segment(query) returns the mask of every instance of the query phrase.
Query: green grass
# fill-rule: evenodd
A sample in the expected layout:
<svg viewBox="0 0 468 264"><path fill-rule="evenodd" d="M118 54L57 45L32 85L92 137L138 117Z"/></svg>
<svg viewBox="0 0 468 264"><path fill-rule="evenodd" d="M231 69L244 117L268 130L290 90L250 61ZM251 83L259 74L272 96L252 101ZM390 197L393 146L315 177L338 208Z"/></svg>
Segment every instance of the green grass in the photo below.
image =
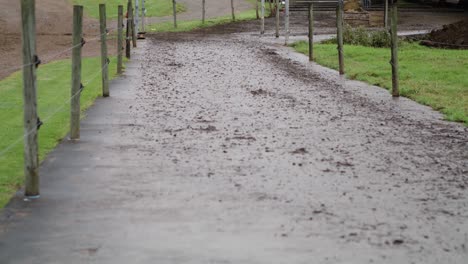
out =
<svg viewBox="0 0 468 264"><path fill-rule="evenodd" d="M72 0L74 4L83 5L86 15L95 18L99 18L99 3L106 3L107 15L108 18L117 18L117 13L118 5L123 5L125 11L127 7L127 0ZM172 0L146 0L145 5L147 12L146 17L156 17L167 16L172 14ZM177 3L177 12L184 12L186 9L184 5ZM141 0L140 2L140 9L141 7ZM132 2L135 4L135 1Z"/></svg>
<svg viewBox="0 0 468 264"><path fill-rule="evenodd" d="M416 43L404 43L399 51L400 73L400 91L402 95L423 104L431 107L444 113L447 120L461 122L468 126L468 77L468 51L436 49L421 46ZM347 45L344 50L345 56L346 74L348 78L363 81L373 85L391 89L391 68L389 64L390 56L390 50L385 48L375 48ZM330 68L338 69L338 62L336 45L328 44L318 44L314 46L315 62ZM301 41L291 45L300 52L308 55L308 42Z"/></svg>
<svg viewBox="0 0 468 264"><path fill-rule="evenodd" d="M178 27L174 29L173 22L166 22L150 25L149 28L151 32L186 32L198 29L207 28L219 25L225 24L232 23L232 15L223 16L207 19L203 25L201 18L199 20L183 21L178 21L177 25ZM241 12L235 14L236 22L252 20L256 19L256 13L255 8L253 9ZM270 12L268 4L265 4L266 12L266 16ZM256 3L252 0L249 0L249 2Z"/></svg>
<svg viewBox="0 0 468 264"><path fill-rule="evenodd" d="M231 23L232 21L232 15L223 16L214 18L206 19L204 25L201 20L182 21L178 21L177 28L174 28L173 22L166 22L150 25L149 28L151 32L185 32L203 28L213 27L213 26ZM249 20L256 19L256 15L255 10L251 10L243 12L236 14L236 22L244 21Z"/></svg>
<svg viewBox="0 0 468 264"><path fill-rule="evenodd" d="M22 139L23 131L23 119L22 76L21 72L17 72L0 81L0 119L2 123L0 130L1 139L0 144L0 209L8 202L14 192L23 185L24 180L23 165L23 143ZM69 123L70 107L69 100L70 94L71 60L62 60L43 65L38 69L38 109L40 118L45 121L39 132L39 155L41 162L45 157L69 131ZM89 108L97 97L101 95L100 58L83 58L82 81L86 86L81 96L82 110ZM112 57L109 69L111 79L116 76L116 59ZM18 142L8 152L1 156L2 151L15 142Z"/></svg>

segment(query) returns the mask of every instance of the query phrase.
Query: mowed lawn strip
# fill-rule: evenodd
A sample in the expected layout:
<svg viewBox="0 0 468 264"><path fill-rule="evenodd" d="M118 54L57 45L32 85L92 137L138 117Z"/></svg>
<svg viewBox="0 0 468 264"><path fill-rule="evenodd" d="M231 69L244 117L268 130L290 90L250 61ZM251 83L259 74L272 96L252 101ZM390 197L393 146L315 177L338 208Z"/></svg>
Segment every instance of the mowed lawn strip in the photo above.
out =
<svg viewBox="0 0 468 264"><path fill-rule="evenodd" d="M232 15L227 15L213 18L207 18L204 24L201 22L201 16L199 20L183 21L177 21L177 28L174 28L173 22L166 22L150 25L149 30L152 32L186 32L198 29L206 28L226 24L233 23L232 19ZM235 13L236 22L238 22L256 19L256 10L254 9ZM265 7L265 17L267 17L270 13L269 5L266 2ZM249 0L252 4L253 8L255 1Z"/></svg>
<svg viewBox="0 0 468 264"><path fill-rule="evenodd" d="M156 24L150 25L149 28L150 32L186 32L198 29L206 28L215 26L225 24L233 23L231 15L222 16L214 18L206 19L204 25L201 20L179 21L177 23L177 28L174 28L173 22L164 22ZM245 11L240 13L236 13L236 22L244 21L249 20L256 19L256 15L255 10Z"/></svg>
<svg viewBox="0 0 468 264"><path fill-rule="evenodd" d="M23 108L22 85L22 72L17 72L0 81L0 119L2 123L0 129L0 209L8 202L14 192L24 184L23 162ZM39 117L45 122L39 131L39 154L41 162L45 157L69 131L71 70L71 60L62 60L39 66L38 72L38 109ZM100 57L95 58L84 58L82 74L83 78L82 83L87 84L81 96L81 103L83 111L91 106L96 98L102 94L101 86L100 63ZM112 57L109 68L110 78L116 77L116 59ZM1 152L16 142L17 142L10 150L2 155Z"/></svg>
<svg viewBox="0 0 468 264"><path fill-rule="evenodd" d="M99 18L99 4L103 3L106 4L107 18L114 19L112 18L117 18L117 13L118 5L123 5L126 13L128 0L72 0L74 4L83 6L85 11L85 15L95 18ZM158 17L171 15L173 11L172 0L145 0L145 7L147 11L146 16L149 17ZM186 11L185 6L177 2L177 12L182 12ZM133 5L135 5L135 0L133 0ZM141 7L141 0L140 2L140 9Z"/></svg>
<svg viewBox="0 0 468 264"><path fill-rule="evenodd" d="M461 122L468 126L468 77L468 50L452 50L428 48L415 43L405 43L399 48L400 78L400 85L401 95L433 108L443 113L447 120ZM392 85L391 81L390 50L385 48L375 48L349 45L344 47L346 75L348 78L363 81L373 85L383 87L390 90ZM314 46L315 61L324 66L338 70L338 61L336 45L332 44L318 44ZM308 55L308 42L302 41L291 45L300 52Z"/></svg>

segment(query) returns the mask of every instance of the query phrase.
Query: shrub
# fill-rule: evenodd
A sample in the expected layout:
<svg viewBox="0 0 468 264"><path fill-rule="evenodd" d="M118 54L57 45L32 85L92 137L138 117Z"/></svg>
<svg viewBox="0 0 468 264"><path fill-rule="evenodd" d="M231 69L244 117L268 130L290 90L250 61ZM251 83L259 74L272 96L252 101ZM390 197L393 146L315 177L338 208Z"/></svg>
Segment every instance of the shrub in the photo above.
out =
<svg viewBox="0 0 468 264"><path fill-rule="evenodd" d="M375 31L370 34L371 42L371 47L379 47L377 48L384 47L390 47L391 45L391 39L390 35L388 31L381 30L379 31Z"/></svg>
<svg viewBox="0 0 468 264"><path fill-rule="evenodd" d="M350 25L346 24L344 28L343 37L344 44L351 45L359 45L369 47L375 47L380 48L387 47L391 47L391 40L389 31L384 30L370 31L363 27L352 28ZM336 44L337 40L336 37L332 39L324 42L328 44Z"/></svg>

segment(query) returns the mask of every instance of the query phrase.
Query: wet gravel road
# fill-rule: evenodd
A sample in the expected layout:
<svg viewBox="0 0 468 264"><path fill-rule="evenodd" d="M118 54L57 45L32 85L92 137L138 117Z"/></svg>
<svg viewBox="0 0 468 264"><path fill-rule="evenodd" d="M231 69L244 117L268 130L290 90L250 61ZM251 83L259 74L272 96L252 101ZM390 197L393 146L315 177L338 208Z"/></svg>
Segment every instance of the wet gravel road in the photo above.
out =
<svg viewBox="0 0 468 264"><path fill-rule="evenodd" d="M180 34L149 36L129 65L126 76L114 82L111 98L99 100L83 123L82 140L78 143L64 142L43 164L43 199L33 203L23 203L18 197L8 208L8 220L2 220L4 232L0 236L0 258L10 263L283 263L417 263L432 264L465 263L468 256L468 174L467 129L460 125L443 121L438 113L403 98L393 100L387 91L337 77L336 72L308 63L305 56L293 53L287 48L241 35L209 35Z"/></svg>
<svg viewBox="0 0 468 264"><path fill-rule="evenodd" d="M282 263L310 263L312 257L319 263L463 263L468 256L468 222L466 189L468 183L467 130L459 126L434 120L428 109L403 99L393 101L385 90L384 96L355 94L343 81L330 79L320 68L309 70L286 54L284 48L259 47L258 43L220 37L202 38L178 36L176 40L150 40L150 46L157 47L158 53L149 52L143 62L143 85L139 90L139 123L154 123L154 127L147 137L148 144L158 143L147 151L165 164L160 174L181 177L188 186L176 188L187 195L187 203L194 204L195 218L202 216L209 222L210 230L219 232L219 240L215 244L228 246L234 242L244 250L248 248L265 253ZM250 263L272 262L250 252ZM218 240L216 234L206 234L207 241ZM234 263L240 263L240 258L226 257Z"/></svg>

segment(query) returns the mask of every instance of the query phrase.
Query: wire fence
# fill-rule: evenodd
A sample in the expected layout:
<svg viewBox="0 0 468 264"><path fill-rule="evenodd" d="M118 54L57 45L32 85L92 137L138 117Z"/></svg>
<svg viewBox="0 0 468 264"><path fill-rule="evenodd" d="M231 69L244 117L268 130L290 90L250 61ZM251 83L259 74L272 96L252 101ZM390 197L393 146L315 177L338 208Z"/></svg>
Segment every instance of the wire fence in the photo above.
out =
<svg viewBox="0 0 468 264"><path fill-rule="evenodd" d="M23 57L27 57L30 62L5 69L0 69L1 73L23 70L23 76L17 76L1 83L13 87L2 91L2 99L7 100L9 106L13 102L19 105L22 97L26 123L25 121L23 130L18 126L21 114L20 110L9 107L0 107L7 110L0 112L0 117L6 117L6 126L10 125L14 128L3 127L2 132L7 131L0 142L0 160L8 160L7 154L15 150L13 157L13 164L1 164L0 169L4 169L5 165L15 167L20 160L17 156L20 151L20 143L24 142L24 167L28 169L24 170L25 182L25 195L29 197L38 197L39 191L38 179L39 175L32 172L39 170L38 165L35 161L44 150L39 148L37 139L39 135L38 131L44 123L51 120L49 129L43 135L46 142L45 146L63 135L60 131L64 131L64 125L55 122L70 120L70 138L75 139L79 137L80 126L81 98L88 102L95 98L90 94L80 98L85 87L102 75L102 96L109 97L109 68L110 60L108 56L107 43L108 38L104 36L117 29L119 30L118 35L117 74L122 73L123 55L124 9L123 5L118 5L118 25L114 28L106 28L106 4L99 4L99 23L100 33L85 40L83 36L83 14L84 6L74 5L73 10L73 31L72 35L75 42L78 35L82 40L56 52L50 53L40 59L37 54L29 54L24 47L23 52ZM64 92L69 89L60 89L65 83L67 79L63 76L69 73L60 69L60 73L54 72L50 75L51 83L54 82L51 92L42 90L42 83L38 83L40 72L35 76L34 67L38 68L41 63L48 63L62 57L71 51L80 50L85 43L90 43L101 40L101 59L100 70L95 66L90 68L93 72L86 82L82 84L82 55L72 52L71 74L70 79L72 94L64 97ZM36 33L34 29L36 26L35 1L21 1L23 39L23 46L36 45ZM129 15L127 19L127 30L132 32L133 48L137 46L133 9L131 0L129 0L127 10ZM55 95L58 95L53 98L47 97L47 115L43 120L39 119L37 108L39 94L41 98L45 95ZM126 49L126 56L130 59L131 49L127 38ZM70 109L70 118L66 120L63 109ZM23 97L17 88L21 87L19 79L23 79ZM54 70L54 64L47 68ZM55 136L48 136L51 132ZM58 63L58 67L64 67Z"/></svg>
<svg viewBox="0 0 468 264"><path fill-rule="evenodd" d="M71 46L67 48L52 54L46 56L46 57L40 59L44 63L48 63L56 59L62 55L68 52L81 45L83 45L87 43L92 43L92 42L100 40L101 37L106 34L110 34L113 31L117 30L117 27L113 28L111 28L107 29L105 33L101 33L94 35L92 35L90 39L87 39L83 38L84 44L83 42L73 46ZM4 73L13 72L20 70L24 68L35 64L35 62L32 63L24 64L11 67L2 69L0 69L0 73Z"/></svg>
<svg viewBox="0 0 468 264"><path fill-rule="evenodd" d="M57 108L50 114L45 118L40 121L41 123L45 123L59 113L68 106L71 101L76 97L81 95L84 89L83 88L90 84L92 82L101 75L104 70L107 69L110 63L108 61L108 63L93 75L92 74L91 78L84 83L82 89L72 95L67 99L61 103L59 107ZM9 145L7 147L0 151L0 157L4 156L6 154L13 149L16 145L20 144L23 140L33 133L37 131L39 129L34 129L24 133L24 135L19 137L15 140Z"/></svg>
<svg viewBox="0 0 468 264"><path fill-rule="evenodd" d="M38 119L38 125L47 122L59 113L68 106L73 99L81 95L85 87L92 82L102 74L104 70L108 68L110 61L108 61L101 69L91 76L92 77L82 84L82 87L79 91L72 95L64 101L45 118L41 120ZM44 63L49 63L58 58L62 55L73 50L75 47L83 46L87 43L91 43L100 40L103 35L108 34L118 29L118 27L113 28L108 28L105 33L101 33L94 35L87 39L83 38L82 42L78 44L71 46L43 58ZM7 146L4 149L0 150L0 158L8 153L16 146L22 142L26 138L39 129L39 128L22 133L24 134L19 137ZM6 72L17 71L29 66L37 64L37 60L36 62L20 65L13 67L5 69L0 70L0 72ZM49 101L56 101L62 96L60 95ZM22 108L20 105L18 108Z"/></svg>

